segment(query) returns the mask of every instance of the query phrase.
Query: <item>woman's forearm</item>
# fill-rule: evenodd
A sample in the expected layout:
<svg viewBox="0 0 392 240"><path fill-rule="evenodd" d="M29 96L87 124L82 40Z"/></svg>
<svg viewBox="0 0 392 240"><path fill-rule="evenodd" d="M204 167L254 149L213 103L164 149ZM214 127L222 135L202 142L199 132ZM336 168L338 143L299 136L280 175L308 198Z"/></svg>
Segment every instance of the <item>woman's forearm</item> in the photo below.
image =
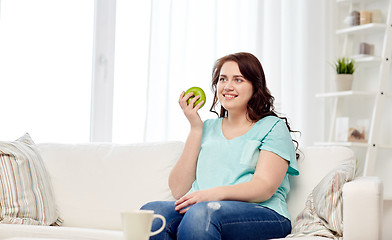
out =
<svg viewBox="0 0 392 240"><path fill-rule="evenodd" d="M218 187L216 189L217 193L219 196L220 200L231 200L249 202L262 202L267 200L271 198L274 193L275 193L276 189L267 182L261 179L252 179L251 181L234 185Z"/></svg>
<svg viewBox="0 0 392 240"><path fill-rule="evenodd" d="M185 213L189 207L199 202L228 200L248 202L254 202L256 203L265 201L271 198L274 192L273 187L268 187L268 183L264 183L263 180L253 179L249 182L239 184L212 188L193 192L182 197L175 203L177 212L178 210L181 213Z"/></svg>
<svg viewBox="0 0 392 240"><path fill-rule="evenodd" d="M190 190L191 186L194 181L196 176L196 172L197 160L199 153L201 144L202 132L202 128L192 128L185 143L184 149L181 155L176 164L172 170L169 177L169 186L172 192L173 196L177 199L184 195Z"/></svg>
<svg viewBox="0 0 392 240"><path fill-rule="evenodd" d="M255 172L252 178L249 182L242 183L230 186L225 186L217 189L223 201L224 200L234 200L250 202L262 202L267 200L271 198L274 193L275 193L282 182L286 174L287 170L289 166L289 162L281 157L274 153L269 151L261 150Z"/></svg>

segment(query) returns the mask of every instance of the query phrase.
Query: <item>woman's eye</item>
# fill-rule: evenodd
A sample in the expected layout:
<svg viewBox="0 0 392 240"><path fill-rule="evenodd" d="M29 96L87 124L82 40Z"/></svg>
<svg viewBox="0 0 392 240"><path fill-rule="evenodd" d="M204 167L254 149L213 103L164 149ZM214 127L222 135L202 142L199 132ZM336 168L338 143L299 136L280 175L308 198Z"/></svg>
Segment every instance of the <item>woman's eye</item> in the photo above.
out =
<svg viewBox="0 0 392 240"><path fill-rule="evenodd" d="M220 78L219 81L225 81L225 78Z"/></svg>
<svg viewBox="0 0 392 240"><path fill-rule="evenodd" d="M235 79L236 82L242 82L244 80L240 79Z"/></svg>

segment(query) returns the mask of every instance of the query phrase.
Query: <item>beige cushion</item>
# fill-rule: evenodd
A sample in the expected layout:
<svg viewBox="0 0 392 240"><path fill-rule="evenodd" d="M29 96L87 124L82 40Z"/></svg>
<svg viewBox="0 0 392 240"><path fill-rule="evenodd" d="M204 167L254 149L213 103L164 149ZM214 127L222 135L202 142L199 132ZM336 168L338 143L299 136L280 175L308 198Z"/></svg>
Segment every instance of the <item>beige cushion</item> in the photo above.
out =
<svg viewBox="0 0 392 240"><path fill-rule="evenodd" d="M333 169L338 166L343 162L350 160L355 161L355 156L353 151L346 147L336 146L332 147L328 146L311 146L309 147L305 147L301 149L301 156L298 161L298 165L300 174L299 176L289 176L291 189L287 199L289 211L292 219L295 219L301 211L305 208L305 204L308 196L322 179L324 177Z"/></svg>
<svg viewBox="0 0 392 240"><path fill-rule="evenodd" d="M62 222L58 217L51 183L40 155L34 143L27 132L24 136L13 142L0 142L0 190L1 194L0 201L1 208L0 217L0 223L7 223L30 224L37 225L50 225L56 223L58 224Z"/></svg>
<svg viewBox="0 0 392 240"><path fill-rule="evenodd" d="M147 202L158 200L174 200L168 186L168 177L173 166L182 152L183 142L157 142L155 143L121 144L102 143L70 144L42 143L37 144L52 180L59 212L64 221L63 226L72 227L97 228L115 230L121 230L121 211L133 210L138 209Z"/></svg>
<svg viewBox="0 0 392 240"><path fill-rule="evenodd" d="M315 236L322 236L337 239L342 238L343 234L342 200L342 188L345 183L353 179L355 174L355 160L351 159L348 159L332 170L327 174L313 190L307 199L305 209L298 215L293 224L292 234L288 237Z"/></svg>

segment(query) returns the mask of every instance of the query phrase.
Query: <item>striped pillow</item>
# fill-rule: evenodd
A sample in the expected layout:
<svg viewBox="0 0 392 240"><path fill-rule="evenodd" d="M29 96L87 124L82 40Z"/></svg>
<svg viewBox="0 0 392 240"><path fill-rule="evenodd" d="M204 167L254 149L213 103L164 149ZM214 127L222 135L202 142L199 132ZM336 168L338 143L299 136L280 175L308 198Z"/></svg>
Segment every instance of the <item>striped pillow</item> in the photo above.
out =
<svg viewBox="0 0 392 240"><path fill-rule="evenodd" d="M62 221L58 216L56 209L54 197L50 179L38 150L27 132L24 136L13 142L0 142L0 207L0 223L24 224L41 225L59 225Z"/></svg>
<svg viewBox="0 0 392 240"><path fill-rule="evenodd" d="M320 236L338 240L342 239L343 235L342 196L342 188L345 183L354 179L356 164L354 158L343 162L326 175L314 189L307 199L305 208L297 217L293 224L292 233L286 237Z"/></svg>

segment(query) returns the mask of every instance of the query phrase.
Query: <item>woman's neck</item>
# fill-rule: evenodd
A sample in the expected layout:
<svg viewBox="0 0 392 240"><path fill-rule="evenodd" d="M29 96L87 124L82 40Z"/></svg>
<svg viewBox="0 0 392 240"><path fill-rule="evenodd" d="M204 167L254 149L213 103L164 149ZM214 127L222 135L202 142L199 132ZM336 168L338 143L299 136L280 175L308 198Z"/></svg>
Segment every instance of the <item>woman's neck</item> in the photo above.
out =
<svg viewBox="0 0 392 240"><path fill-rule="evenodd" d="M252 128L255 123L255 122L250 121L246 114L236 115L232 114L228 114L228 117L224 118L222 124L222 132L225 138L229 140L236 138L245 134Z"/></svg>
<svg viewBox="0 0 392 240"><path fill-rule="evenodd" d="M244 113L238 114L232 113L228 113L228 117L226 118L227 124L231 126L236 126L253 125L254 123L255 122L251 121L247 114L242 114Z"/></svg>

